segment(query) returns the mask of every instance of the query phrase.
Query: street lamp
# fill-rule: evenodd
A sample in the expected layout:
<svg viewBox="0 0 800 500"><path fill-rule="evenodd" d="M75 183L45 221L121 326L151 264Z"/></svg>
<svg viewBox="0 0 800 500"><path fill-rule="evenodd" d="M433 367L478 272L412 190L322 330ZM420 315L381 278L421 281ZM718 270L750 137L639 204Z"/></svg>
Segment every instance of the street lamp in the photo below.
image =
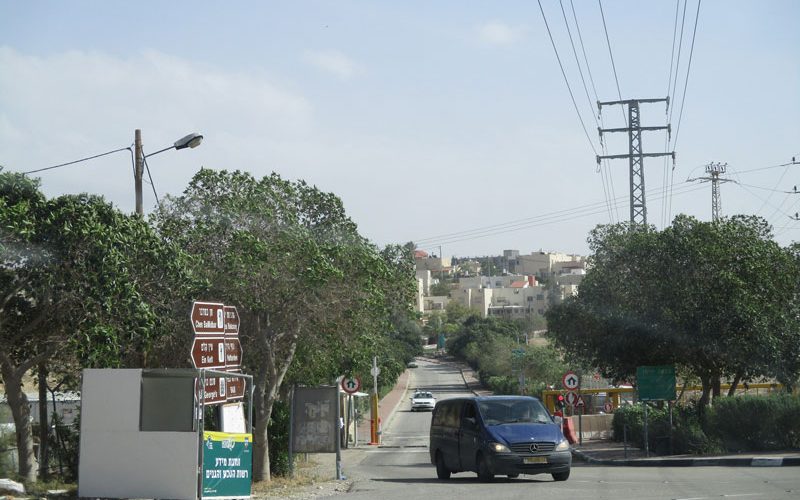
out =
<svg viewBox="0 0 800 500"><path fill-rule="evenodd" d="M197 133L191 133L174 142L173 145L146 155L144 155L142 149L141 130L136 128L134 145L135 149L134 153L135 161L134 176L135 180L136 214L143 215L142 181L145 159L149 157L171 149L179 150L187 148L195 148L202 142L203 136Z"/></svg>

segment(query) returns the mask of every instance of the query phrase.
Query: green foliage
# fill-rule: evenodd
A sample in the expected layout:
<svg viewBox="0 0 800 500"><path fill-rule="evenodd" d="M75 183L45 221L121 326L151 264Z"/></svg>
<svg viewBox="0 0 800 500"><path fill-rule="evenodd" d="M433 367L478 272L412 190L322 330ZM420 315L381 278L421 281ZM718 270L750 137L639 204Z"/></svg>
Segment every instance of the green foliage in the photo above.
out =
<svg viewBox="0 0 800 500"><path fill-rule="evenodd" d="M441 280L430 287L430 296L449 296L451 288L451 282L446 280Z"/></svg>
<svg viewBox="0 0 800 500"><path fill-rule="evenodd" d="M51 468L57 468L59 474L62 479L69 482L75 482L78 478L79 453L80 443L80 417L79 415L71 425L66 425L58 415L55 413L51 415L52 423L48 437L49 441L49 449L51 454L50 464Z"/></svg>
<svg viewBox="0 0 800 500"><path fill-rule="evenodd" d="M655 454L707 454L721 451L719 443L714 439L707 436L701 425L696 406L677 406L673 408L672 443L670 447L670 435L669 412L668 408L648 407L648 435L649 449ZM635 447L644 449L644 404L622 406L615 411L612 423L614 440L621 441L626 438Z"/></svg>
<svg viewBox="0 0 800 500"><path fill-rule="evenodd" d="M750 396L717 398L709 417L709 429L715 437L719 438L729 451L758 451L800 448L800 396L788 394L775 394L767 397L761 396Z"/></svg>
<svg viewBox="0 0 800 500"><path fill-rule="evenodd" d="M526 393L533 395L541 395L542 390L559 382L561 375L567 370L558 353L551 346L535 346L522 343L525 336L525 323L490 317L485 319L471 315L448 340L447 345L448 352L470 364L477 371L483 384L497 394L515 394L520 392L518 374L525 373Z"/></svg>
<svg viewBox="0 0 800 500"><path fill-rule="evenodd" d="M288 475L290 467L288 453L290 421L290 407L288 403L282 401L278 401L273 408L268 429L270 444L269 448L270 458L270 466L272 474L284 476Z"/></svg>
<svg viewBox="0 0 800 500"><path fill-rule="evenodd" d="M714 222L701 222L688 216L678 216L670 227L660 232L653 229L631 228L626 224L597 227L590 236L591 266L582 282L579 295L549 309L547 315L549 333L571 362L599 368L603 375L616 380L633 378L637 366L669 364L700 379L704 388L703 407L713 382L724 377L746 381L762 377L775 378L787 386L793 385L800 373L800 261L795 253L776 244L765 221L756 217L737 216Z"/></svg>

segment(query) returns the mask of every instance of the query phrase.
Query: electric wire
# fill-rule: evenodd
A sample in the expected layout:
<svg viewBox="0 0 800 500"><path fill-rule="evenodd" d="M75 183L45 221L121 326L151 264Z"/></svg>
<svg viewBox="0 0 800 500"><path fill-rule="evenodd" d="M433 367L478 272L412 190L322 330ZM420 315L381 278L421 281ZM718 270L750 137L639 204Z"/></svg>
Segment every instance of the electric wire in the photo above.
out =
<svg viewBox="0 0 800 500"><path fill-rule="evenodd" d="M442 245L449 244L494 236L511 232L515 232L536 227L564 222L594 215L602 214L606 209L602 206L605 202L597 202L594 209L588 208L559 216L542 216L537 220L524 224L489 230L461 236L453 236L448 239L436 240L431 240ZM682 195L703 189L703 186L695 187L693 185L691 189L685 189L677 191L677 195ZM625 198L618 201L617 204L625 205L629 201ZM431 246L431 243L425 243L424 246Z"/></svg>
<svg viewBox="0 0 800 500"><path fill-rule="evenodd" d="M75 164L81 162L105 156L118 152L131 149L131 147L127 147L125 148L120 148L112 151L83 158L65 163L43 168L22 172L23 175L26 175L39 172L55 169Z"/></svg>
<svg viewBox="0 0 800 500"><path fill-rule="evenodd" d="M622 101L620 86L615 64L609 36L601 0L598 0L602 20L610 58L611 60L612 67L618 93L619 100ZM628 126L627 116L625 114L624 109L620 108L627 128Z"/></svg>
<svg viewBox="0 0 800 500"><path fill-rule="evenodd" d="M570 5L584 60L596 103L599 99L594 81L582 36L582 34L574 6L573 0L570 0ZM616 198L613 181L610 171L609 160L602 161L598 168L604 188L604 194L611 200ZM609 212L610 220L615 223L614 214L616 212L616 220L619 220L619 213L616 205L610 204ZM606 145L601 138L600 145L604 155L608 154ZM600 121L600 126L604 127L602 114L597 113Z"/></svg>
<svg viewBox="0 0 800 500"><path fill-rule="evenodd" d="M677 32L677 23L680 4L680 0L676 0L676 10L673 28L673 34L669 72L668 79L668 87L666 95L670 96L672 77L675 55L675 44ZM668 186L671 191L671 181L674 180L674 170L672 177L667 169L668 159L665 155L663 162L663 182L662 184L665 188L665 196ZM662 227L665 227L670 214L666 211L671 201L667 195L662 200ZM664 151L668 151L671 133L667 130L665 132ZM669 105L664 111L668 120L669 112Z"/></svg>
<svg viewBox="0 0 800 500"><path fill-rule="evenodd" d="M158 206L160 203L159 199L151 174L147 160L147 155L145 155L142 149L143 162L148 175L155 199Z"/></svg>
<svg viewBox="0 0 800 500"><path fill-rule="evenodd" d="M448 233L412 240L420 246L432 246L434 242L449 240L455 238L467 237L489 232L504 232L508 230L515 230L546 220L552 220L557 223L560 219L566 220L575 214L593 214L602 213L604 202L593 202L593 203L546 213L534 216L476 228ZM698 189L692 184L683 181L680 194ZM628 196L622 196L612 201L618 205L625 205L628 201ZM657 193L662 187L658 187L647 190L651 194ZM701 185L699 189L704 189Z"/></svg>
<svg viewBox="0 0 800 500"><path fill-rule="evenodd" d="M556 47L555 43L540 0L537 0L549 37L565 82L567 86L573 105L577 114L585 135L590 144L591 148L597 157L597 151L589 135L570 86L561 60Z"/></svg>
<svg viewBox="0 0 800 500"><path fill-rule="evenodd" d="M698 0L690 50L689 59L687 67L685 81L681 101L679 116L672 148L675 149L677 146L684 107L689 78L693 56L693 51L696 38L696 33L699 19L699 15L701 0Z"/></svg>
<svg viewBox="0 0 800 500"><path fill-rule="evenodd" d="M577 51L563 4L563 0L559 0L559 2L566 29L570 42L572 50L576 63L589 108L597 128L601 128L598 120L593 111L594 106L593 106L579 58ZM608 214L610 222L614 222L612 207L610 200L610 193L609 193L605 176L600 172L604 196L608 204Z"/></svg>

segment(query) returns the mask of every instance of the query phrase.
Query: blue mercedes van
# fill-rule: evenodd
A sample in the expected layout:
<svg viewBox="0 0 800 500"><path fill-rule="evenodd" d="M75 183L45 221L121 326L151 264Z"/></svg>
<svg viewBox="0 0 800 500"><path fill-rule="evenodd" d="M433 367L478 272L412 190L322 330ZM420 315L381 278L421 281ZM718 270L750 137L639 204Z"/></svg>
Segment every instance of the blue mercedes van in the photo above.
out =
<svg viewBox="0 0 800 500"><path fill-rule="evenodd" d="M537 398L524 396L487 396L456 398L438 401L434 409L431 423L429 448L431 463L435 465L438 479L449 479L451 473L466 471L476 472L481 481L491 481L495 475L505 475L513 479L521 474L551 474L555 482L568 480L572 461L570 447L561 430L560 426Z"/></svg>

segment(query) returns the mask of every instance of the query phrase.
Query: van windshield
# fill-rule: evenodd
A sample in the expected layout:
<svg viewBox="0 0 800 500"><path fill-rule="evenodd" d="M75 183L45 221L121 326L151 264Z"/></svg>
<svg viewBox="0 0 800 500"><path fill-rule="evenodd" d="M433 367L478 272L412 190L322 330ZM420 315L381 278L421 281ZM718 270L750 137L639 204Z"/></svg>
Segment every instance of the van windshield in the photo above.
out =
<svg viewBox="0 0 800 500"><path fill-rule="evenodd" d="M546 409L538 401L532 400L510 400L482 401L478 402L479 411L486 425L496 425L514 423L553 423Z"/></svg>

